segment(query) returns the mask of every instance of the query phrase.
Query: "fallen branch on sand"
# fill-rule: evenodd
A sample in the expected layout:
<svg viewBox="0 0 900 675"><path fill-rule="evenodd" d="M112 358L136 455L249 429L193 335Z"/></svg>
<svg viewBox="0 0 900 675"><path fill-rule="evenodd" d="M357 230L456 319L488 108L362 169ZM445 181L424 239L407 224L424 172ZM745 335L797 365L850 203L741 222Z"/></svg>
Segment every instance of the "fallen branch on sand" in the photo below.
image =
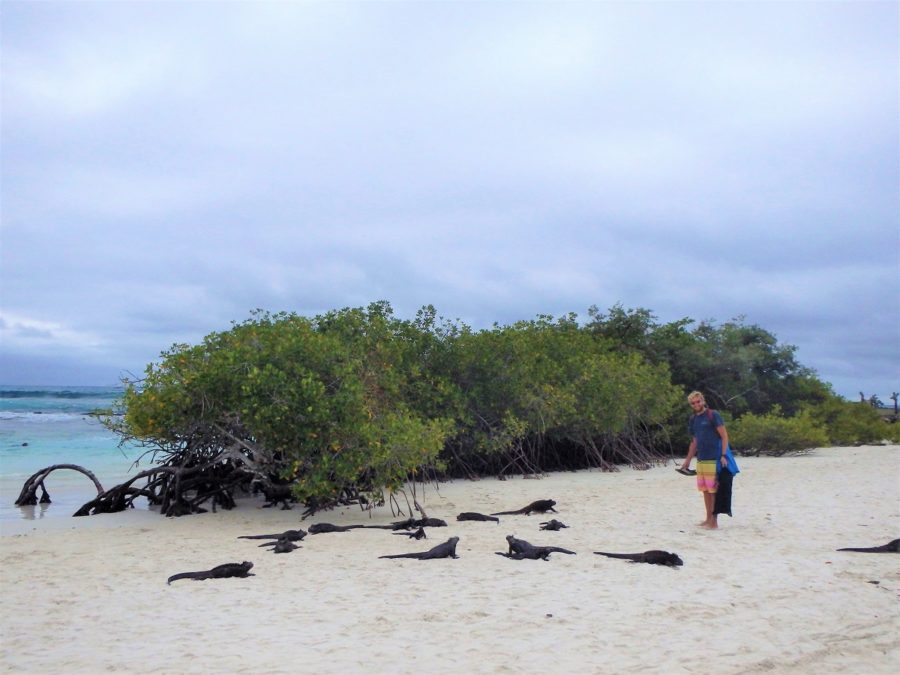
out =
<svg viewBox="0 0 900 675"><path fill-rule="evenodd" d="M104 491L100 482L92 472L78 465L70 464L56 464L39 470L26 480L20 493L15 502L16 506L34 505L38 503L36 492L39 487L43 491L39 503L52 503L49 493L44 485L44 481L51 472L62 469L73 470L82 473L92 480L100 496Z"/></svg>

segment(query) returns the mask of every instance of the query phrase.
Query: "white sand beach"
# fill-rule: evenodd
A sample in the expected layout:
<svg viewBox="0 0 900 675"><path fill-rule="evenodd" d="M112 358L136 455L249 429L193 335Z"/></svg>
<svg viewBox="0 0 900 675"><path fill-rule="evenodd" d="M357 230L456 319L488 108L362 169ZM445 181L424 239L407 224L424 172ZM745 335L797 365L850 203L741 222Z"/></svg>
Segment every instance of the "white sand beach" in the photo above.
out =
<svg viewBox="0 0 900 675"><path fill-rule="evenodd" d="M321 513L301 523L301 510L261 509L259 501L248 501L236 510L168 520L148 510L87 518L5 522L0 540L2 671L14 673L87 673L126 671L134 673L617 673L633 671L669 673L840 672L895 673L900 667L900 555L835 552L838 547L880 545L900 536L900 446L818 449L802 456L739 459L743 472L734 480L734 518L722 517L720 531L698 529L704 510L693 479L678 475L670 464L643 471L558 473L539 479L456 481L418 493L429 516L446 519L450 527L428 529L428 540L416 541L378 529L308 536L294 553L277 555L237 536L308 527L313 522L384 524L399 518L385 506L369 517L355 508ZM557 500L558 515L501 516L501 523L455 522L459 511L508 511L545 497ZM497 557L510 533L531 542L572 548L578 555L553 554L548 562ZM245 560L253 561L255 577L166 583L169 575ZM604 558L592 551L636 552L659 548L679 553L685 565L676 569ZM426 550L451 536L459 536L458 560L381 560L378 555ZM570 526L558 532L539 531L539 523L554 517Z"/></svg>

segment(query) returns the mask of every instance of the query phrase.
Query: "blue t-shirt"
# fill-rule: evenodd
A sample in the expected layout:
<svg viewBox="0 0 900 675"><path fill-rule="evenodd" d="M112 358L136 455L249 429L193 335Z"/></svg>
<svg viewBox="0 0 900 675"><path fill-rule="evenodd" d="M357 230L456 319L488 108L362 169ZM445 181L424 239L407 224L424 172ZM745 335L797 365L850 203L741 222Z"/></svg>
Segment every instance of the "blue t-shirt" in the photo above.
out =
<svg viewBox="0 0 900 675"><path fill-rule="evenodd" d="M718 460L721 456L721 438L716 429L725 423L718 412L705 410L700 413L692 416L689 420L689 432L696 440L698 461Z"/></svg>

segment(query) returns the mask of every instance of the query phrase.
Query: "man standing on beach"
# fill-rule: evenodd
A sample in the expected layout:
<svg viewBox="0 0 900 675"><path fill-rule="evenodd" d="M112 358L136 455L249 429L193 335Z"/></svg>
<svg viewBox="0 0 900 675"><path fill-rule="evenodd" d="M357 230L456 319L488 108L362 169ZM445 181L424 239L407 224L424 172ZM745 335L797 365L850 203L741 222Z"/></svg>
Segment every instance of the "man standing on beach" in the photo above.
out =
<svg viewBox="0 0 900 675"><path fill-rule="evenodd" d="M698 490L703 494L706 513L706 518L699 526L708 529L718 529L717 516L714 512L715 498L718 485L717 480L717 471L719 462L724 468L727 464L726 454L729 443L727 431L721 417L717 412L709 410L706 404L704 395L698 391L694 391L687 397L693 413L689 421L689 430L692 440L685 460L680 469L686 472L695 454L697 458L696 477Z"/></svg>

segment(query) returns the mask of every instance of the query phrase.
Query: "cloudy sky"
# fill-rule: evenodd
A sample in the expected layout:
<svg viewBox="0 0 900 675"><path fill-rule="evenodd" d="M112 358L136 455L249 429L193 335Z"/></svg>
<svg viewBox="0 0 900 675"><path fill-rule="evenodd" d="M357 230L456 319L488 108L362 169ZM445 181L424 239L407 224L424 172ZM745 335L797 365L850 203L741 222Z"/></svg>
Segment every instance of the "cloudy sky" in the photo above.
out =
<svg viewBox="0 0 900 675"><path fill-rule="evenodd" d="M138 373L174 342L193 343L260 308L312 314L384 299L405 319L426 303L477 328L571 310L586 319L590 305L650 308L662 322L687 317L721 322L739 316L768 329L844 396L900 391L900 172L898 6L896 2L24 2L4 0L2 7L2 227L0 234L0 382L8 384L114 384L124 372Z"/></svg>

